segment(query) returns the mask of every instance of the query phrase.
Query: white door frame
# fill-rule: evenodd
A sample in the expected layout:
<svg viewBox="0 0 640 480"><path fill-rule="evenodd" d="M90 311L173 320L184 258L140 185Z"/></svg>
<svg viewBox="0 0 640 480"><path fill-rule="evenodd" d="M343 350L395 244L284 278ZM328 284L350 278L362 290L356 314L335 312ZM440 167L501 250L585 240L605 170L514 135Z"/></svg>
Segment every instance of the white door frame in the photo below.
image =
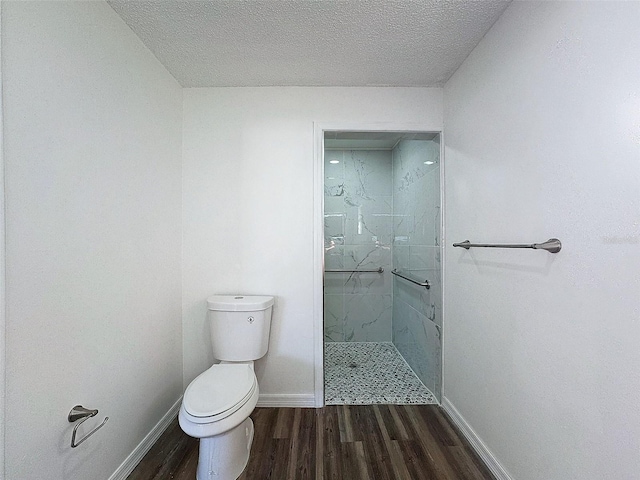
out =
<svg viewBox="0 0 640 480"><path fill-rule="evenodd" d="M0 479L5 479L5 410L6 380L6 284L5 272L6 270L5 212L4 143L3 100L3 96L1 60L1 53L0 55ZM1 51L1 30L0 32L0 53ZM0 9L0 25L1 23L1 13L2 9Z"/></svg>
<svg viewBox="0 0 640 480"><path fill-rule="evenodd" d="M314 122L314 257L313 285L314 351L314 403L317 408L324 406L324 362L323 302L324 252L324 133L329 131L378 132L400 132L439 133L441 137L441 159L442 157L442 124L401 123L323 123ZM441 210L441 228L444 222L444 216ZM444 171L441 167L441 177ZM443 188L441 182L441 193Z"/></svg>
<svg viewBox="0 0 640 480"><path fill-rule="evenodd" d="M5 267L6 263L5 218L5 182L4 173L5 169L4 160L4 133L3 110L3 96L1 60L1 53L0 55L0 479L5 479L5 410L6 380L6 288ZM1 30L0 32L0 53L1 51ZM1 13L2 9L0 9L0 25L1 23Z"/></svg>

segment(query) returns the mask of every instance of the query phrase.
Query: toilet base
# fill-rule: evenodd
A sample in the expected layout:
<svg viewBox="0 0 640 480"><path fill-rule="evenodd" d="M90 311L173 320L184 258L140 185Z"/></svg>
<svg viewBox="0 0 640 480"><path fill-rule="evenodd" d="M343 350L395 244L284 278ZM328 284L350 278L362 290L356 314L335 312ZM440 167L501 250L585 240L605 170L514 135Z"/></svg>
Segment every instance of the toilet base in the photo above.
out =
<svg viewBox="0 0 640 480"><path fill-rule="evenodd" d="M254 426L251 418L248 418L238 426L222 434L211 437L200 438L199 455L196 480L236 480L242 473L247 465L254 433Z"/></svg>

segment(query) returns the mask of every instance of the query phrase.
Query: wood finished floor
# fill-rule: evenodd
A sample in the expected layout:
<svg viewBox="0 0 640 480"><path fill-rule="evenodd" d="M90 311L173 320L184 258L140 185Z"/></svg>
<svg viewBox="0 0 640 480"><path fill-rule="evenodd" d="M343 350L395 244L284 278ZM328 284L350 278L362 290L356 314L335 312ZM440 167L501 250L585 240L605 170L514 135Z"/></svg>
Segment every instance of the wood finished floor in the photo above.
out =
<svg viewBox="0 0 640 480"><path fill-rule="evenodd" d="M288 408L256 408L251 416L255 425L255 436L248 465L239 480L318 480L325 479L350 480L490 480L494 478L437 405L380 405L346 406L340 405L314 409ZM128 480L194 480L198 457L198 441L183 434L176 420L169 427L128 478Z"/></svg>

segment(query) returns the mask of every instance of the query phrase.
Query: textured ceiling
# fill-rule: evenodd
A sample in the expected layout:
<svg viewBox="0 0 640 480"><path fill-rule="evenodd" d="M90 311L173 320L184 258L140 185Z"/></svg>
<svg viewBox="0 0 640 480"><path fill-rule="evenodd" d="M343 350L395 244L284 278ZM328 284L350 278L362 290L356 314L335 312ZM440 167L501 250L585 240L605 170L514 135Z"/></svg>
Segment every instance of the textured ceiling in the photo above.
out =
<svg viewBox="0 0 640 480"><path fill-rule="evenodd" d="M439 0L245 0L180 1L176 0L108 0L113 8L184 87L233 86L366 86L379 85L402 86L442 86L467 56L508 5L506 0Z"/></svg>

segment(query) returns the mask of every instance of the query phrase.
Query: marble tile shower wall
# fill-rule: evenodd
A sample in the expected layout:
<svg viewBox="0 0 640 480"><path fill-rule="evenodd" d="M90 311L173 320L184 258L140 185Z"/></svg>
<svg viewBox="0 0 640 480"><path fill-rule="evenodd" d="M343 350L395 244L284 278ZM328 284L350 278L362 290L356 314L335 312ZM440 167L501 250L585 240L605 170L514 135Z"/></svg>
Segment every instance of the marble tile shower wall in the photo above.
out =
<svg viewBox="0 0 640 480"><path fill-rule="evenodd" d="M432 287L428 290L401 279L395 279L393 288L392 331L392 341L410 366L422 381L439 400L441 396L441 369L442 297L440 219L440 146L438 139L434 141L414 140L402 140L392 152L393 178L393 242L393 265L400 270L409 271L412 275L429 280Z"/></svg>
<svg viewBox="0 0 640 480"><path fill-rule="evenodd" d="M352 341L369 342L392 341L392 306L393 282L391 272L392 260L391 251L393 226L392 213L392 151L370 150L327 150L325 154L325 269L376 269L383 266L384 273L357 273L353 274L325 273L324 318L324 331L325 341Z"/></svg>

